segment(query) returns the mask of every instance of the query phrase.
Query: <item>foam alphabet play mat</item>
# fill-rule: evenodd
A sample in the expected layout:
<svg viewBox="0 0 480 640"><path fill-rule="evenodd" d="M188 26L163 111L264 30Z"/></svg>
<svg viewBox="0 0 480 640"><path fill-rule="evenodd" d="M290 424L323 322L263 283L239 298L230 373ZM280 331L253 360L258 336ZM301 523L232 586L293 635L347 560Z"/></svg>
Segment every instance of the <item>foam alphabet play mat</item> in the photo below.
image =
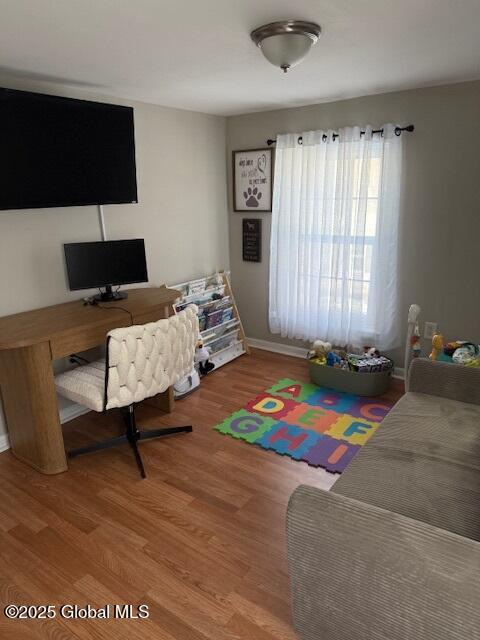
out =
<svg viewBox="0 0 480 640"><path fill-rule="evenodd" d="M363 445L369 440L392 407L382 399L361 397L285 378L279 381L215 427L219 432L306 463L315 467L322 467L333 473L342 473Z"/></svg>

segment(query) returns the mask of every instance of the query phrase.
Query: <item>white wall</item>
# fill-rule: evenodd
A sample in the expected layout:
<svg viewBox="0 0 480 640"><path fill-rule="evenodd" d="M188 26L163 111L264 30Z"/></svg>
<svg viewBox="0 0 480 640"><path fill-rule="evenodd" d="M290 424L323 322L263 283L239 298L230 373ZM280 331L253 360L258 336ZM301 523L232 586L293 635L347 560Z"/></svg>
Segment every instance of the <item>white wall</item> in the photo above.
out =
<svg viewBox="0 0 480 640"><path fill-rule="evenodd" d="M134 106L138 189L139 203L135 205L109 205L104 207L108 239L139 237L145 239L150 283L158 284L179 282L229 266L225 152L225 118L90 95L56 87L35 86L9 82L4 86ZM66 279L62 246L64 242L99 240L100 234L96 206L16 211L0 211L0 316L80 298L82 292L69 292ZM0 410L0 435L6 431Z"/></svg>
<svg viewBox="0 0 480 640"><path fill-rule="evenodd" d="M231 150L265 147L267 138L275 138L277 133L300 132L308 130L336 128L348 125L381 125L386 122L415 125L414 133L405 133L404 184L401 221L400 312L405 332L408 307L413 301L422 307L421 321L436 321L447 339L480 340L480 289L479 284L480 262L479 242L480 232L480 81L372 96L331 103L230 117L227 121L227 144L230 158ZM248 212L248 217L261 217L263 221L263 260L261 264L242 262L241 229L242 214L233 212L231 192L231 170L229 168L230 242L232 279L237 301L247 335L258 339L307 346L301 342L285 340L268 332L268 281L271 214ZM392 353L398 366L403 366L401 347Z"/></svg>

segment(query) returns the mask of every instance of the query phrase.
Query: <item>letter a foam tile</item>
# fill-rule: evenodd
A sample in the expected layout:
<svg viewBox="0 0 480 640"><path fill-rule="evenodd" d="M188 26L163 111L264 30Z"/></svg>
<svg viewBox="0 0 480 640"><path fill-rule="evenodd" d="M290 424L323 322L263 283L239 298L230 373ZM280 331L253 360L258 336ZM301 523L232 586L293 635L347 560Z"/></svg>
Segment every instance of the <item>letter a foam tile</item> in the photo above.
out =
<svg viewBox="0 0 480 640"><path fill-rule="evenodd" d="M302 402L313 393L318 390L317 386L313 384L303 382L299 382L289 378L284 378L265 391L266 392L283 398L295 400L297 402Z"/></svg>
<svg viewBox="0 0 480 640"><path fill-rule="evenodd" d="M270 417L262 416L258 414L249 412L245 409L240 409L214 428L224 434L228 434L236 438L244 440L250 443L254 443L273 427L278 422Z"/></svg>

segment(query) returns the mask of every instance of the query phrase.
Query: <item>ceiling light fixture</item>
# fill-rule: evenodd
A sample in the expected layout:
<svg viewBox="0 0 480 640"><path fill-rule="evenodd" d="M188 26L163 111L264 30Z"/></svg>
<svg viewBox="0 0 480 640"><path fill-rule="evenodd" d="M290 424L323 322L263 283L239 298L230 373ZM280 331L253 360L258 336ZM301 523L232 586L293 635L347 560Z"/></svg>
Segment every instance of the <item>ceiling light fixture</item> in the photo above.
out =
<svg viewBox="0 0 480 640"><path fill-rule="evenodd" d="M266 59L272 64L281 68L285 73L292 67L300 63L307 55L312 45L316 43L321 33L321 27L316 23L298 20L288 20L270 23L257 28L251 32L250 36L253 41L261 50Z"/></svg>

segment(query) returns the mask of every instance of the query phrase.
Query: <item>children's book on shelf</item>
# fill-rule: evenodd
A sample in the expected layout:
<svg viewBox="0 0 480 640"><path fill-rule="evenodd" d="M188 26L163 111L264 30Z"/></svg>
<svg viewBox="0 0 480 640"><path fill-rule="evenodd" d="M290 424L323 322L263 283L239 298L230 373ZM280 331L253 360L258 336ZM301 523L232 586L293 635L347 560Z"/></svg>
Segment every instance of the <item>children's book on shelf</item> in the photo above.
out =
<svg viewBox="0 0 480 640"><path fill-rule="evenodd" d="M182 295L175 303L176 313L190 304L196 304L198 308L200 337L204 345L210 352L210 361L218 368L243 354L250 352L230 283L228 272L219 272L212 275L170 286L180 291Z"/></svg>

